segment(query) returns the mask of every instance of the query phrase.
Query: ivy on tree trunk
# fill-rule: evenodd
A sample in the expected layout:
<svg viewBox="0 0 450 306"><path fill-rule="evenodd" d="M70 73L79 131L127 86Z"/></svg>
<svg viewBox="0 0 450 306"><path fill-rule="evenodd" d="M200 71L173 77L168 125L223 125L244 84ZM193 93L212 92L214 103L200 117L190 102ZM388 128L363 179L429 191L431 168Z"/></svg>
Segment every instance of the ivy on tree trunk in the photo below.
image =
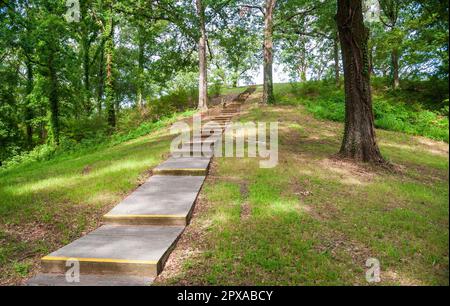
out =
<svg viewBox="0 0 450 306"><path fill-rule="evenodd" d="M363 21L362 4L360 0L338 0L338 6L337 21L342 51L344 67L345 87L345 102L346 108L344 137L340 153L342 157L366 162L385 163L377 144L374 126L374 118L372 106L372 97L370 83L370 72L368 52L368 43L369 31Z"/></svg>
<svg viewBox="0 0 450 306"><path fill-rule="evenodd" d="M114 77L113 72L113 64L114 42L114 22L112 9L110 9L108 19L107 25L105 31L107 36L105 45L106 65L106 75L105 94L106 96L105 101L105 105L108 124L112 131L116 126L115 105Z"/></svg>

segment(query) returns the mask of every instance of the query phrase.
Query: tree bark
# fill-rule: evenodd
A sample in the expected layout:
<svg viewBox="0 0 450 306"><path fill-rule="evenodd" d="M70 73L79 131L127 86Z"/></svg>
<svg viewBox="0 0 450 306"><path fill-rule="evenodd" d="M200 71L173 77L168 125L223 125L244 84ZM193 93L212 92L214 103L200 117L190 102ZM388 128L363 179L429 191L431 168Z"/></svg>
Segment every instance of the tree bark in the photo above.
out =
<svg viewBox="0 0 450 306"><path fill-rule="evenodd" d="M207 42L205 20L205 9L203 6L202 0L196 0L197 12L198 12L200 32L199 45L199 98L198 109L203 110L208 110L208 87L207 64Z"/></svg>
<svg viewBox="0 0 450 306"><path fill-rule="evenodd" d="M276 0L266 0L265 11L265 15L264 46L264 72L263 104L273 104L275 101L273 90L273 26L273 14L276 4Z"/></svg>
<svg viewBox="0 0 450 306"><path fill-rule="evenodd" d="M370 85L370 72L368 50L368 43L369 31L363 23L362 4L360 0L338 0L338 7L337 20L344 64L346 114L345 119L345 130L340 155L344 158L348 158L360 161L378 163L385 163L377 144L374 126L374 118L372 106L372 97Z"/></svg>
<svg viewBox="0 0 450 306"><path fill-rule="evenodd" d="M394 90L398 89L400 85L399 68L399 54L398 49L394 48L391 53L392 67L392 85Z"/></svg>
<svg viewBox="0 0 450 306"><path fill-rule="evenodd" d="M110 14L107 27L106 28L106 33L107 37L105 45L106 61L106 72L105 95L106 95L105 104L107 119L111 131L116 127L115 104L114 80L113 79L113 63L114 41L114 22L112 14L113 14L112 9L110 9L109 14Z"/></svg>

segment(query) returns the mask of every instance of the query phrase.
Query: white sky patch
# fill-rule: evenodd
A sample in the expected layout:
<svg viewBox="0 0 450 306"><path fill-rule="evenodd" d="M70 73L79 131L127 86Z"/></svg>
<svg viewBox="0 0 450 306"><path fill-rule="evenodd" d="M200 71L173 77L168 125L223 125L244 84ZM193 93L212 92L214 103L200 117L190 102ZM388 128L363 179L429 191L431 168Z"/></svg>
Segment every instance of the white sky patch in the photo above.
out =
<svg viewBox="0 0 450 306"><path fill-rule="evenodd" d="M289 82L289 77L288 73L285 72L285 67L283 64L279 63L274 63L273 75L273 79L274 83L285 83ZM260 85L263 84L263 66L261 65L258 70L251 75L252 79L252 83ZM240 86L247 85L242 81L240 81Z"/></svg>

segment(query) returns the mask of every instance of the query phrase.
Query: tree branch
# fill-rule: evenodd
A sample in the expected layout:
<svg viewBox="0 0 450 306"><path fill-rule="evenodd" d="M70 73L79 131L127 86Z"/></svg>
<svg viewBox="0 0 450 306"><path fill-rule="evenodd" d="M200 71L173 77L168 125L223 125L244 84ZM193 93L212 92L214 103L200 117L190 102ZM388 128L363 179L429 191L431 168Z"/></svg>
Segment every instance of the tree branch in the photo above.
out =
<svg viewBox="0 0 450 306"><path fill-rule="evenodd" d="M251 9L256 9L260 10L263 15L264 16L265 16L265 12L263 7L262 6L252 5L243 5L240 7L245 7Z"/></svg>

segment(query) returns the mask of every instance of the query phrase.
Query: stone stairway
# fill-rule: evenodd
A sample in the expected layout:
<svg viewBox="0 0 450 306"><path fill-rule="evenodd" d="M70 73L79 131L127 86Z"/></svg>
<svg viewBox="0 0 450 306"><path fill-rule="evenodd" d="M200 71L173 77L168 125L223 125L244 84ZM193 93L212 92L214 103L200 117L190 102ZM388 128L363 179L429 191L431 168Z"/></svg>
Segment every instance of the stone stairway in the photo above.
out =
<svg viewBox="0 0 450 306"><path fill-rule="evenodd" d="M29 286L120 286L126 285L137 286L150 285L154 279L162 270L167 259L190 220L196 200L206 178L213 154L203 154L198 157L171 157L153 170L153 176L144 184L103 217L104 225L85 236L43 258L41 264L41 273L27 282ZM251 87L222 109L221 114L209 119L219 124L222 131L227 123L240 112L240 106L254 91L255 87ZM80 265L80 282L68 283L65 276L70 267L66 264L75 261ZM209 135L202 133L201 144L211 141ZM191 145L189 153L193 153L195 146ZM214 146L214 141L209 145Z"/></svg>

